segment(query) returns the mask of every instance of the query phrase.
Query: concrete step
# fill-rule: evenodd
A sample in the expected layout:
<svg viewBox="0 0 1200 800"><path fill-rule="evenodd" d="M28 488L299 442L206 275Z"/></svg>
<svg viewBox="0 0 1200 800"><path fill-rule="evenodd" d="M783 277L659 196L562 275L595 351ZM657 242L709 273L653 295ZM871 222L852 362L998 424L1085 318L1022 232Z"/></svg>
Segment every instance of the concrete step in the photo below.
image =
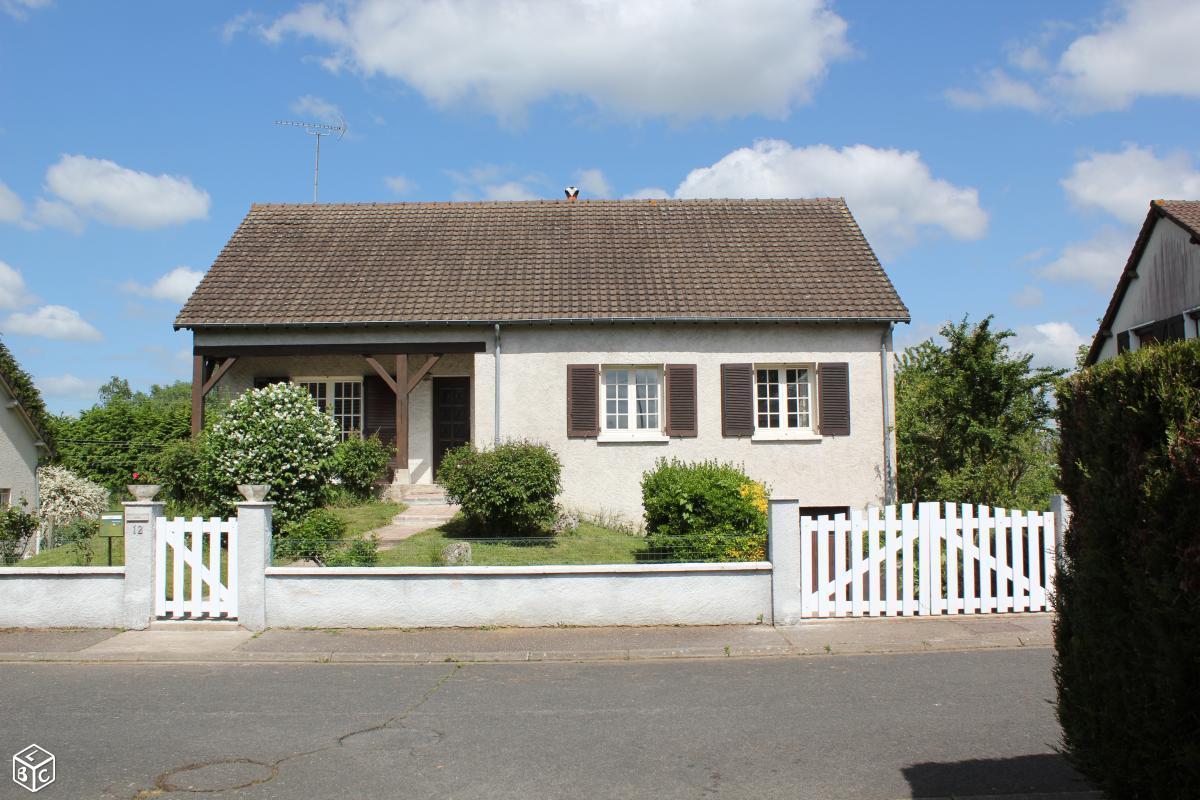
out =
<svg viewBox="0 0 1200 800"><path fill-rule="evenodd" d="M240 630L240 625L236 620L214 619L161 619L150 622L149 629L153 631L209 631Z"/></svg>

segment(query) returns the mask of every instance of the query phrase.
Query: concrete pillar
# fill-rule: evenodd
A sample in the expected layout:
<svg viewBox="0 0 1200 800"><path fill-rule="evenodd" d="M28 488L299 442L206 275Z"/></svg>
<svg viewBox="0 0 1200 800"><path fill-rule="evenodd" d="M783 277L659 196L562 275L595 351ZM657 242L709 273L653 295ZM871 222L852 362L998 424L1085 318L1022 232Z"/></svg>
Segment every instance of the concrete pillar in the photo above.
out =
<svg viewBox="0 0 1200 800"><path fill-rule="evenodd" d="M768 522L768 555L772 565L772 609L774 625L795 625L801 620L801 572L799 510L799 500L773 499L769 501Z"/></svg>
<svg viewBox="0 0 1200 800"><path fill-rule="evenodd" d="M255 632L266 628L265 598L265 570L270 564L273 502L255 500L237 504L237 561L238 571L237 580L238 618L240 626Z"/></svg>
<svg viewBox="0 0 1200 800"><path fill-rule="evenodd" d="M1060 561L1064 556L1064 544L1065 534L1071 519L1071 509L1064 495L1058 494L1051 497L1051 510L1054 515L1055 529L1056 556Z"/></svg>
<svg viewBox="0 0 1200 800"><path fill-rule="evenodd" d="M155 568L155 547L157 520L163 513L164 504L148 499L123 503L124 515L125 578L124 583L124 628L137 630L146 629L154 616L154 597L156 581Z"/></svg>

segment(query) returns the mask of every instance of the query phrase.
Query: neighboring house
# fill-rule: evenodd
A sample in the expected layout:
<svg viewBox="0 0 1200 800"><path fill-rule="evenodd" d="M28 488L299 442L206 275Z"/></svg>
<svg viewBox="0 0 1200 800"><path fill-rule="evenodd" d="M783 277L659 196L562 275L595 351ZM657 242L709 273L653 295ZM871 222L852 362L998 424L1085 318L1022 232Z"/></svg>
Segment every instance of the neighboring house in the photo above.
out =
<svg viewBox="0 0 1200 800"><path fill-rule="evenodd" d="M1087 356L1087 366L1157 341L1197 338L1200 321L1200 201L1157 200L1152 202L1148 213Z"/></svg>
<svg viewBox="0 0 1200 800"><path fill-rule="evenodd" d="M483 447L507 438L530 438L551 446L563 460L563 505L589 512L610 511L635 520L641 517L640 478L660 458L736 461L780 497L797 497L809 507L857 507L890 499L893 470L891 330L910 316L842 199L780 200L509 202L360 205L254 205L180 313L175 326L194 332L193 426L200 430L204 396L218 384L234 393L282 379L304 384L349 436L361 430L397 444L395 484L430 483L446 449L469 442Z"/></svg>
<svg viewBox="0 0 1200 800"><path fill-rule="evenodd" d="M44 432L46 423L44 406L28 375L18 366L5 346L0 342L0 508L26 503L31 511L38 505L37 468L41 460L50 453Z"/></svg>

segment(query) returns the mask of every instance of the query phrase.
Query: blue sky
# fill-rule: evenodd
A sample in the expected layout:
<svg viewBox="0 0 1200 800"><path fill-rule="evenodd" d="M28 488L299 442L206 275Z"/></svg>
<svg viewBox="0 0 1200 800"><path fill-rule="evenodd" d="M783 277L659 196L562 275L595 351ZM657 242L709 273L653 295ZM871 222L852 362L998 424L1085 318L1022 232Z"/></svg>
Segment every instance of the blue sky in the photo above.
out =
<svg viewBox="0 0 1200 800"><path fill-rule="evenodd" d="M945 320L994 314L1041 363L1066 365L1078 344L1092 335L1152 197L1200 198L1195 132L1200 122L1200 5L1164 0L1113 2L896 3L805 0L559 0L443 0L439 2L195 3L0 0L0 336L37 380L53 410L74 411L93 403L97 386L115 373L141 387L188 377L190 336L170 330L177 308L253 202L309 202L313 138L272 120L347 121L348 134L322 146L322 202L559 198L564 184L580 185L583 197L845 196L914 316L898 333L901 345L928 337Z"/></svg>

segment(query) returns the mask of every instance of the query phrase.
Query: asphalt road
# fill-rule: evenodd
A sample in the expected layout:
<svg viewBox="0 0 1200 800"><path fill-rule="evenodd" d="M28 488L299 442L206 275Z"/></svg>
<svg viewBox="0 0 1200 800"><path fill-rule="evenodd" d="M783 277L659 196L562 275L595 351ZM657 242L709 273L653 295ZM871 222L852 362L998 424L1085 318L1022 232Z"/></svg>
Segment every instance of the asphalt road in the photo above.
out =
<svg viewBox="0 0 1200 800"><path fill-rule="evenodd" d="M243 798L699 798L895 798L1085 791L1052 748L1059 735L1048 700L1053 696L1048 649L1022 650L906 655L592 663L389 665L130 665L36 664L0 666L0 754L6 759L33 741L56 755L57 781L37 794L38 798L232 797ZM34 797L0 775L0 798Z"/></svg>

